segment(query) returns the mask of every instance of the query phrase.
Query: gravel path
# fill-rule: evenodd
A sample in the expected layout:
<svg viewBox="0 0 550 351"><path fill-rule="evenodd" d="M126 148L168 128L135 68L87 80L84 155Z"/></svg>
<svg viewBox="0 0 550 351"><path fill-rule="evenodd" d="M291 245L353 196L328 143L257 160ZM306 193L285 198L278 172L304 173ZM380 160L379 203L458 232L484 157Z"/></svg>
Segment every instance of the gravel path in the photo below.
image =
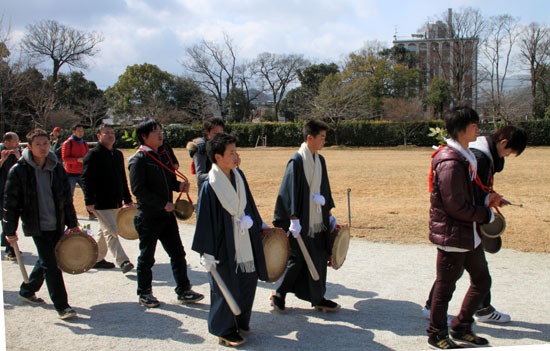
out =
<svg viewBox="0 0 550 351"><path fill-rule="evenodd" d="M291 295L287 297L288 312L283 315L271 312L268 296L277 285L262 282L258 284L248 343L239 348L245 350L339 350L427 350L425 330L429 322L422 317L421 310L435 276L435 248L429 245L401 245L352 239L346 263L339 271L328 269L327 297L335 300L342 305L342 310L334 314L325 314L312 310L308 304ZM206 273L199 264L199 256L190 250L194 226L180 224L180 230L188 256L189 274L195 290L208 296L201 303L194 305L178 305L175 301L174 284L167 255L159 244L157 251L153 285L155 296L162 302L159 309L147 309L137 304L135 269L124 276L119 269L90 271L79 275L64 274L70 303L81 317L73 320L58 320L44 285L37 295L46 299L47 305L31 306L18 299L18 288L22 278L16 263L2 261L6 350L62 350L66 349L93 350L165 350L182 349L187 350L224 349L208 331L206 322L209 308L209 288ZM541 344L550 343L550 273L550 255L518 252L506 249L488 258L493 280L493 303L500 311L511 314L513 322L503 325L478 324L474 331L488 338L493 346L538 345L536 349L546 348ZM36 259L33 241L20 235L20 246L29 274ZM466 274L459 282L449 310L450 315L457 312L469 282ZM138 241L123 241L123 246L135 264L138 254ZM92 222L92 228L97 228L97 222ZM107 259L112 262L112 256L108 253Z"/></svg>

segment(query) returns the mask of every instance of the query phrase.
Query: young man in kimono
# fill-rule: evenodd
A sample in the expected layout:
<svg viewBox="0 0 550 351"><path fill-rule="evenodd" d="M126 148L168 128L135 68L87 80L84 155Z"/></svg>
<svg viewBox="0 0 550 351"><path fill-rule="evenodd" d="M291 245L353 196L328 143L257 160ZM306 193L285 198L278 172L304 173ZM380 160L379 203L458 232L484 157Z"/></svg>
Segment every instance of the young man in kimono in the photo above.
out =
<svg viewBox="0 0 550 351"><path fill-rule="evenodd" d="M243 172L237 168L238 156L236 149L236 137L221 132L208 142L206 148L208 156L212 163L212 168L199 194L196 229L192 249L201 254L201 263L209 273L211 292L211 306L208 321L209 332L228 346L238 346L247 341L240 334L249 331L251 312L258 278L265 281L268 279L263 249L260 234L263 224ZM234 316L217 283L212 276L213 269L217 271L242 311L240 315Z"/></svg>
<svg viewBox="0 0 550 351"><path fill-rule="evenodd" d="M281 284L277 290L271 297L271 304L277 311L281 312L285 310L285 297L288 292L292 292L299 298L310 302L314 308L326 312L333 312L341 308L338 304L325 298L326 286L327 262L331 253L330 236L330 229L336 225L336 221L330 213L334 205L324 158L318 153L324 147L328 125L321 121L312 120L305 124L303 131L305 141L297 152L292 157L288 163L276 202L273 223L275 227L283 228L289 235L291 251L286 273ZM317 281L312 278L296 239L299 234L302 238L320 277Z"/></svg>

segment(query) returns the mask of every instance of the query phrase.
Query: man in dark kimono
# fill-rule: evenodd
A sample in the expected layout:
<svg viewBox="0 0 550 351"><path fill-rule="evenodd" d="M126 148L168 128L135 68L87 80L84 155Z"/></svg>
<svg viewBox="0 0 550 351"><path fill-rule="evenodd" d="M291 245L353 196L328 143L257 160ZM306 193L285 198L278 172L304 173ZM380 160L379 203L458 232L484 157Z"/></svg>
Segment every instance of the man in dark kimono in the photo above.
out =
<svg viewBox="0 0 550 351"><path fill-rule="evenodd" d="M260 234L263 224L243 172L237 168L238 155L235 147L236 137L221 132L207 142L207 153L213 165L199 194L196 229L192 249L201 254L201 263L208 271L211 290L211 306L208 321L209 332L219 337L219 340L229 346L238 346L247 341L240 334L249 331L249 324L258 278L265 281L268 279L263 249ZM219 273L242 311L240 315L234 316L218 285L214 280L211 273L214 268Z"/></svg>
<svg viewBox="0 0 550 351"><path fill-rule="evenodd" d="M336 222L330 213L334 205L324 158L318 152L324 146L328 125L320 121L313 120L305 124L303 132L305 141L298 152L294 154L288 163L278 195L275 207L273 225L279 227L290 233L289 238L291 251L286 273L280 286L271 298L271 304L276 310L281 312L285 310L285 298L287 292L293 292L298 298L311 302L312 306L325 312L337 311L340 307L337 303L324 298L326 287L327 261L331 253L330 236L330 227L334 227ZM316 282L311 276L296 239L300 234L315 266L320 278Z"/></svg>

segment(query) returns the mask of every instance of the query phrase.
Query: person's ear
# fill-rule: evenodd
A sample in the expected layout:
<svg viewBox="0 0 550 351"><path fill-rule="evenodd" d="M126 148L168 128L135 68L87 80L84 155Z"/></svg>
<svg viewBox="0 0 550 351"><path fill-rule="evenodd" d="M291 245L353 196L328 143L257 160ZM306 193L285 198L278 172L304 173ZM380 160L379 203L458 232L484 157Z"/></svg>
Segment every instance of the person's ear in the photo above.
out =
<svg viewBox="0 0 550 351"><path fill-rule="evenodd" d="M215 156L214 157L216 161L216 163L219 163L220 161L223 157L223 156L217 153L213 155Z"/></svg>
<svg viewBox="0 0 550 351"><path fill-rule="evenodd" d="M503 139L498 143L500 144L505 148L507 147L508 139Z"/></svg>

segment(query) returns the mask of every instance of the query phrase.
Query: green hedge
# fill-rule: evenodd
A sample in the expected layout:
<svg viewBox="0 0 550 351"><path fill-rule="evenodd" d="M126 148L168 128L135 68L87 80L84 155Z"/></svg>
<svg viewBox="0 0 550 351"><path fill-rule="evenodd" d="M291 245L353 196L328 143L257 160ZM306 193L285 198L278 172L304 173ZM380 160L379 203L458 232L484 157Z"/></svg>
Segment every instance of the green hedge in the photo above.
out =
<svg viewBox="0 0 550 351"><path fill-rule="evenodd" d="M419 146L429 146L438 144L435 138L428 136L430 127L444 127L443 121L403 122L368 121L343 121L338 128L338 144L346 146L395 146L404 144L401 129L402 124L407 124L414 128L414 132L407 138L409 144ZM254 147L260 135L266 136L268 146L298 146L303 140L302 131L303 121L283 123L272 122L260 123L234 123L226 125L226 131L238 137L240 147ZM194 126L169 126L165 128L165 139L173 148L182 148L186 146L187 142L202 135L201 125ZM517 124L527 131L529 138L529 145L550 145L550 120L540 120L536 121L522 121ZM120 148L133 148L133 144L123 140L125 128L115 128L117 140L116 146ZM327 146L336 145L336 134L332 128L327 135ZM84 138L88 141L96 141L95 131L86 129ZM481 125L482 132L489 133L493 130L493 125ZM130 134L134 129L128 129Z"/></svg>

